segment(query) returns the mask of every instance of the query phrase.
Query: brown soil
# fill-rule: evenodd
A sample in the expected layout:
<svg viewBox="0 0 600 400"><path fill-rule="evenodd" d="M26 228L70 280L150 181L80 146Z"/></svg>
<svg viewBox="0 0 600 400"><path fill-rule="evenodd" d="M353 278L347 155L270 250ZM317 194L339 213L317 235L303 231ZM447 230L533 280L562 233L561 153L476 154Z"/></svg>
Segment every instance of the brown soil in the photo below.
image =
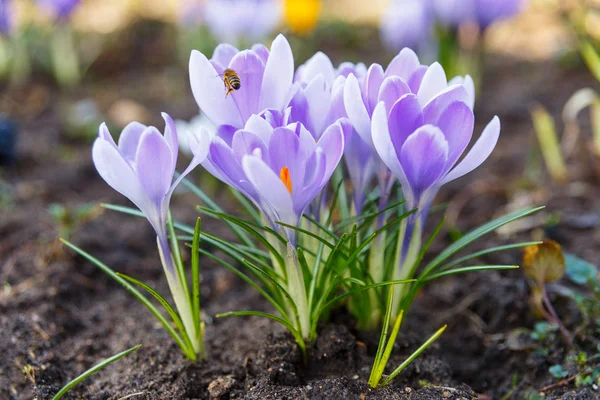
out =
<svg viewBox="0 0 600 400"><path fill-rule="evenodd" d="M428 335L446 322L450 326L439 341L418 359L389 387L371 391L366 383L379 336L355 331L352 319L340 311L321 327L319 338L309 352L308 365L304 365L290 336L275 322L258 318L212 318L220 312L243 309L269 310L268 305L252 289L208 259L202 263L202 303L207 323L206 338L208 361L191 364L143 306L94 266L57 244L58 227L48 212L50 202L71 207L97 201L126 204L126 200L103 183L92 167L89 142L66 137L58 112L61 104L75 99L94 98L104 111L119 98L131 98L149 108L154 124L160 111L170 111L174 117L192 117L196 107L187 87L187 73L180 67L156 66L141 74L133 70L116 78L98 77L73 93L64 93L38 85L8 91L0 104L21 124L18 163L0 170L8 185L1 186L0 233L0 281L5 285L0 294L0 399L50 399L62 385L97 362L141 342L144 347L81 383L66 397L98 400L127 398L140 399L418 399L525 398L526 389L538 389L557 381L548 372L549 366L561 362L566 352L557 338L546 357L530 349L519 351L509 350L502 339L515 328L532 328L536 320L529 311L527 284L519 271L471 274L437 281L425 289L408 316L396 346L391 364L398 364ZM506 60L492 60L478 112L479 129L495 113L501 117L504 131L497 149L484 167L441 191L440 202L455 196L461 200L459 229L467 230L505 211L505 205L520 193L517 183L522 176L531 136L527 106L541 100L556 116L571 93L594 82L584 69L565 71L554 65L525 65ZM143 280L163 293L168 294L149 225L143 220L108 212L76 229L71 238L79 246L120 271ZM573 224L569 217L580 214L598 215L600 189L589 167L575 160L572 172L581 183L561 186L548 183L528 194L529 203L547 204L549 212L564 217L551 234L560 239L566 250L599 264L600 229ZM566 385L546 392L546 398L583 399L599 398L592 388ZM184 193L175 197L173 204L177 219L193 222L195 197ZM578 311L568 302L555 298L567 327L578 323ZM482 248L531 237L526 232L506 238L492 236L476 245ZM485 258L488 263L520 263L518 250ZM206 219L203 229L229 237L220 222ZM25 366L32 366L35 374L28 378L22 373ZM449 239L440 238L431 253L439 250Z"/></svg>

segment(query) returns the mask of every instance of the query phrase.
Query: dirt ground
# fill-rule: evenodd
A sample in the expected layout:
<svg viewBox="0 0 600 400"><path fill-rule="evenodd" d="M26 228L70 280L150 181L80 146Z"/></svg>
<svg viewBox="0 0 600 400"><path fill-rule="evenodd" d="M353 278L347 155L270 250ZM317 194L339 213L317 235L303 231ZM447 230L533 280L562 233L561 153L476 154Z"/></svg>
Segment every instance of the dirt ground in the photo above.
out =
<svg viewBox="0 0 600 400"><path fill-rule="evenodd" d="M532 329L536 321L528 304L529 288L520 271L476 273L438 280L424 290L409 314L393 353L392 364L398 364L420 344L422 339L445 323L450 326L438 342L408 367L388 388L370 390L366 382L377 345L378 333L358 333L351 318L340 311L321 327L318 340L310 350L308 365L304 365L291 337L273 321L257 318L214 319L216 313L241 309L270 310L256 292L210 260L202 260L202 304L205 315L208 360L195 364L188 362L164 330L141 304L95 267L57 243L59 230L47 207L56 202L71 210L82 204L104 202L127 204L125 199L106 185L97 175L91 163L90 140L69 137L59 116L64 105L74 100L93 99L105 113L120 99L130 99L144 106L144 111L160 126L159 111L165 111L178 118L191 118L196 111L184 67L152 64L141 75L133 63L116 77L109 66L98 65L92 80L73 92L60 92L41 82L3 92L1 106L20 123L18 163L1 169L0 210L0 312L0 399L50 399L65 383L99 361L141 342L144 347L79 384L68 398L101 399L459 399L525 399L529 389L540 389L557 382L547 368L562 361L566 353L557 338L551 351L543 356L531 348L511 351L504 342L508 334L518 328ZM495 113L500 116L504 129L497 149L483 167L440 191L440 202L452 200L448 210L459 213L458 226L463 232L507 211L508 203L546 204L545 215L560 215L560 223L549 232L569 251L593 263L600 264L600 229L595 225L576 225L572 216L600 214L600 187L590 160L583 156L571 162L571 172L578 182L564 185L551 184L545 175L538 186L525 192L521 184L532 136L528 107L536 101L544 104L557 117L570 94L583 86L598 86L582 66L568 71L553 63L537 65L490 57L483 91L478 98L476 135ZM164 293L168 292L156 252L153 233L147 221L107 211L72 231L72 241L117 270L144 281ZM600 395L590 387L576 388L570 383L545 389L545 399L595 399ZM196 200L190 193L178 193L172 203L176 217L189 223L194 221ZM476 245L481 248L532 238L528 229L505 238L494 234ZM568 327L578 323L577 311L567 302L558 300L558 311ZM519 264L521 255L518 250L485 257L484 262ZM219 221L205 219L203 229L226 237L231 236ZM432 250L433 254L450 241L442 235ZM23 375L25 366L33 367L34 374ZM590 130L584 122L584 135Z"/></svg>

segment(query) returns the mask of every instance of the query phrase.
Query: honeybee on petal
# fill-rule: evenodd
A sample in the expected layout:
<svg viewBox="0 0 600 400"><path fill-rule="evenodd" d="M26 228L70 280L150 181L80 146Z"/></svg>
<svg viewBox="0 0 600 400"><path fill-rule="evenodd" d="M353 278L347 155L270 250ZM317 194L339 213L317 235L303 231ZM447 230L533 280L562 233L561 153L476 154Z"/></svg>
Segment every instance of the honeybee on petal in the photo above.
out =
<svg viewBox="0 0 600 400"><path fill-rule="evenodd" d="M226 98L232 92L241 88L241 81L236 71L232 69L228 68L223 71L223 74L219 75L223 77L224 84L226 91Z"/></svg>

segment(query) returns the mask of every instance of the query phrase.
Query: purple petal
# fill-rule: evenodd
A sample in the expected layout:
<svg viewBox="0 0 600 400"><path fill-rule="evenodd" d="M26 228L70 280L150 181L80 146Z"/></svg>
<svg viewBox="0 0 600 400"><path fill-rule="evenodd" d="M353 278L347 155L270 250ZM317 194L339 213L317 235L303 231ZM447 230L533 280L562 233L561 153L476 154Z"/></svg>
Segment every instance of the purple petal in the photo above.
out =
<svg viewBox="0 0 600 400"><path fill-rule="evenodd" d="M162 116L165 122L165 130L164 137L171 150L172 155L173 165L176 166L177 162L179 148L177 131L173 119L166 113L161 113Z"/></svg>
<svg viewBox="0 0 600 400"><path fill-rule="evenodd" d="M427 103L447 87L447 81L444 69L437 61L428 68L424 76L418 92L419 103L424 107Z"/></svg>
<svg viewBox="0 0 600 400"><path fill-rule="evenodd" d="M473 133L474 121L474 115L470 108L463 102L457 101L448 106L437 122L436 126L438 126L444 134L449 146L447 169L448 170L453 166L464 151L471 139Z"/></svg>
<svg viewBox="0 0 600 400"><path fill-rule="evenodd" d="M267 62L269 57L269 51L265 45L261 44L256 44L251 47L251 50L259 56L265 65L266 65Z"/></svg>
<svg viewBox="0 0 600 400"><path fill-rule="evenodd" d="M331 105L331 87L326 84L326 79L322 74L318 74L315 78L310 81L304 91L308 105L308 113L313 129L311 132L317 138L320 136L325 128L324 124Z"/></svg>
<svg viewBox="0 0 600 400"><path fill-rule="evenodd" d="M465 103L469 102L469 95L466 89L461 85L454 85L446 89L440 94L435 97L423 108L423 112L425 123L435 125L437 124L440 117L445 111L449 105L457 101Z"/></svg>
<svg viewBox="0 0 600 400"><path fill-rule="evenodd" d="M235 103L243 121L247 121L252 114L256 114L263 110L258 108L259 99L261 96L261 87L263 79L264 69L264 65L260 57L255 53L248 50L244 50L237 54L232 60L229 67L238 73L241 83L240 90L236 90L229 95Z"/></svg>
<svg viewBox="0 0 600 400"><path fill-rule="evenodd" d="M216 172L215 176L234 188L238 190L251 199L256 200L256 192L253 187L248 181L242 167L233 153L233 150L219 138L215 138L211 144L209 151L209 158L210 163Z"/></svg>
<svg viewBox="0 0 600 400"><path fill-rule="evenodd" d="M243 169L248 178L260 196L260 201L265 207L266 214L271 216L274 221L280 221L292 225L297 225L299 216L295 212L292 197L287 188L280 178L270 167L259 158L251 156L246 156L243 160Z"/></svg>
<svg viewBox="0 0 600 400"><path fill-rule="evenodd" d="M446 164L448 156L448 144L442 132L439 128L430 125L426 125L420 128L407 139L402 148L400 156L400 161L405 172L410 186L417 198L425 191L436 183L443 174Z"/></svg>
<svg viewBox="0 0 600 400"><path fill-rule="evenodd" d="M278 174L283 167L287 167L289 171L292 183L292 187L298 189L303 184L306 171L306 162L308 158L308 154L301 154L300 149L300 140L294 131L286 128L276 128L273 132L269 145L270 164L273 171Z"/></svg>
<svg viewBox="0 0 600 400"><path fill-rule="evenodd" d="M338 122L330 126L325 132L317 144L317 151L321 151L325 154L326 160L325 180L329 179L333 173L340 161L344 151L345 138L351 135L352 126L348 120L344 119L340 119Z"/></svg>
<svg viewBox="0 0 600 400"><path fill-rule="evenodd" d="M442 179L438 184L441 185L463 176L481 165L489 156L497 144L500 132L500 121L496 115L486 127L479 138L468 153L461 162Z"/></svg>
<svg viewBox="0 0 600 400"><path fill-rule="evenodd" d="M378 64L372 64L369 69L365 78L364 86L365 87L363 100L364 99L369 116L371 116L374 109L377 104L378 99L379 91L384 79L384 75L383 68Z"/></svg>
<svg viewBox="0 0 600 400"><path fill-rule="evenodd" d="M401 151L407 138L420 127L424 124L423 115L417 97L412 93L406 95L398 100L392 107L388 116L388 124L390 136L398 158L400 157Z"/></svg>
<svg viewBox="0 0 600 400"><path fill-rule="evenodd" d="M400 52L390 63L387 68L385 72L385 77L393 76L397 76L401 78L407 82L412 75L421 65L418 57L414 51L409 48L403 48Z"/></svg>
<svg viewBox="0 0 600 400"><path fill-rule="evenodd" d="M351 73L346 80L343 92L345 109L349 119L357 132L366 143L371 147L373 146L373 141L371 137L371 118L363 101L359 83L355 76Z"/></svg>
<svg viewBox="0 0 600 400"><path fill-rule="evenodd" d="M304 82L309 82L319 75L323 75L325 82L331 87L335 78L335 70L331 61L327 55L320 51L319 51L308 60L304 65L301 75L301 80Z"/></svg>
<svg viewBox="0 0 600 400"><path fill-rule="evenodd" d="M138 122L131 122L123 129L120 136L118 140L118 146L120 151L126 160L132 164L135 160L136 154L139 144L142 133L146 130L147 126L142 124Z"/></svg>
<svg viewBox="0 0 600 400"><path fill-rule="evenodd" d="M223 70L227 68L233 58L239 51L237 48L229 44L219 44L215 49L212 56L211 61L216 62Z"/></svg>
<svg viewBox="0 0 600 400"><path fill-rule="evenodd" d="M410 89L404 80L399 77L395 76L391 76L386 78L381 86L378 96L379 101L383 101L386 106L386 109L389 113L394 103L404 95L411 92Z"/></svg>
<svg viewBox="0 0 600 400"><path fill-rule="evenodd" d="M215 126L224 125L231 125L239 128L243 127L244 122L236 105L231 97L225 98L225 89L222 76L220 77L214 67L203 54L197 51L193 51L191 55L189 68L190 72L190 79L193 95L198 105L202 111Z"/></svg>
<svg viewBox="0 0 600 400"><path fill-rule="evenodd" d="M281 110L286 106L286 99L288 101L294 73L294 64L293 55L289 44L283 35L279 34L272 44L269 59L265 67L265 71L264 78L262 82L261 93L258 109L259 112L265 109L270 108Z"/></svg>
<svg viewBox="0 0 600 400"><path fill-rule="evenodd" d="M131 165L125 160L117 148L108 141L98 137L94 142L92 150L92 156L95 167L100 175L106 182L110 186L115 190L125 196L144 212L147 211L148 201L147 197L143 191L137 176Z"/></svg>
<svg viewBox="0 0 600 400"><path fill-rule="evenodd" d="M171 150L164 137L153 127L148 127L142 135L136 156L136 171L141 184L151 201L158 206L162 203L166 194L169 190L173 177L175 166L173 162Z"/></svg>
<svg viewBox="0 0 600 400"><path fill-rule="evenodd" d="M475 98L475 86L472 78L468 74L464 77L458 76L450 80L448 84L453 85L458 84L463 86L467 92L468 96L465 102L472 110L474 108Z"/></svg>
<svg viewBox="0 0 600 400"><path fill-rule="evenodd" d="M234 154L240 165L242 160L245 155L254 155L259 154L266 163L269 163L269 154L267 144L258 136L251 132L244 130L240 130L235 135L233 139L232 149Z"/></svg>
<svg viewBox="0 0 600 400"><path fill-rule="evenodd" d="M427 72L428 68L427 66L421 66L413 73L408 81L408 84L411 89L411 92L416 93L418 93L419 90L426 72Z"/></svg>
<svg viewBox="0 0 600 400"><path fill-rule="evenodd" d="M246 124L244 129L253 133L262 139L265 143L269 143L270 138L273 132L273 128L270 123L266 120L257 115L252 115L248 120Z"/></svg>
<svg viewBox="0 0 600 400"><path fill-rule="evenodd" d="M229 146L233 145L232 144L233 137L235 133L238 129L233 126L229 125L220 125L222 126L218 126L215 132L215 137L219 137L221 139Z"/></svg>

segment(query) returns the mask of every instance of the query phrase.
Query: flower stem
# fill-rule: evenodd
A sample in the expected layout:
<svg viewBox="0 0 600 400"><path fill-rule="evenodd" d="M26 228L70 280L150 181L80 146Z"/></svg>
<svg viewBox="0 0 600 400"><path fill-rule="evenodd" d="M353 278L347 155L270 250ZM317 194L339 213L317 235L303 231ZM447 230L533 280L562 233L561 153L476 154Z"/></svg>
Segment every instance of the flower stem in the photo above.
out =
<svg viewBox="0 0 600 400"><path fill-rule="evenodd" d="M204 357L204 348L202 334L198 331L200 327L196 326L192 312L192 308L191 299L188 293L184 290L184 286L180 280L173 257L166 234L157 236L157 242L160 256L171 294L175 303L176 308L179 314L186 331L181 333L188 335L192 343L195 354Z"/></svg>
<svg viewBox="0 0 600 400"><path fill-rule="evenodd" d="M295 305L298 314L297 323L300 325L296 327L301 334L306 341L310 338L310 316L306 291L302 270L294 246L289 243L287 245L286 267L287 285L289 293ZM296 320L296 318L292 318L292 320Z"/></svg>
<svg viewBox="0 0 600 400"><path fill-rule="evenodd" d="M552 305L549 299L546 288L545 284L541 283L540 285L542 297L542 300L547 310L550 315L550 322L551 322L558 326L560 332L566 344L570 347L572 342L572 338L571 334L562 323Z"/></svg>

